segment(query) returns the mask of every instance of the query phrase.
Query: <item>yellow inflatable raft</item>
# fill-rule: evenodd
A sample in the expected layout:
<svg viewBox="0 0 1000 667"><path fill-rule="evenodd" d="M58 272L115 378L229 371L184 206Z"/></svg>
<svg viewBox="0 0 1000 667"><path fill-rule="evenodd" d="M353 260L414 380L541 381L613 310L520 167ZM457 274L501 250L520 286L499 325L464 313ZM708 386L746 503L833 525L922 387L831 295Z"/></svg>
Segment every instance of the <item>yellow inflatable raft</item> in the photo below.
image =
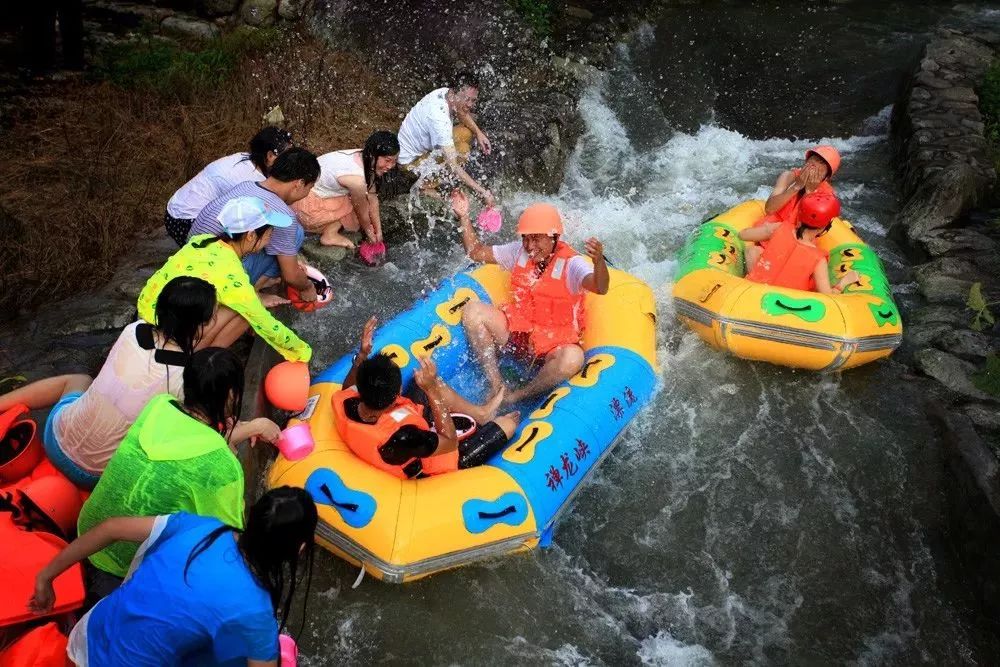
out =
<svg viewBox="0 0 1000 667"><path fill-rule="evenodd" d="M409 581L487 557L544 546L550 539L556 520L652 393L655 385L655 304L649 286L622 271L611 270L610 290L606 296L586 295L585 364L581 371L523 412L523 421L508 446L483 465L433 477L402 480L367 465L350 451L336 431L331 399L349 370L353 354L345 355L313 380L307 409L293 423L308 422L316 444L315 452L296 462L279 457L269 473L270 486L291 485L308 489L318 504L320 519L316 541L326 548L389 583ZM404 388L412 379L419 358L433 354L440 376L448 380L468 364L469 354L461 321L463 307L475 299L500 305L510 299L510 275L495 266L486 266L454 277L376 332L373 348L391 355L402 369Z"/></svg>
<svg viewBox="0 0 1000 667"><path fill-rule="evenodd" d="M831 283L837 282L844 273L853 269L861 275L860 285L850 285L843 294L826 295L750 282L744 279L744 242L738 238L739 231L752 225L765 214L762 201L749 201L699 225L683 248L673 292L678 317L708 343L742 358L819 371L847 369L890 355L902 340L902 322L882 266L874 250L861 240L847 221L836 218L829 233L819 238L818 245L829 253Z"/></svg>

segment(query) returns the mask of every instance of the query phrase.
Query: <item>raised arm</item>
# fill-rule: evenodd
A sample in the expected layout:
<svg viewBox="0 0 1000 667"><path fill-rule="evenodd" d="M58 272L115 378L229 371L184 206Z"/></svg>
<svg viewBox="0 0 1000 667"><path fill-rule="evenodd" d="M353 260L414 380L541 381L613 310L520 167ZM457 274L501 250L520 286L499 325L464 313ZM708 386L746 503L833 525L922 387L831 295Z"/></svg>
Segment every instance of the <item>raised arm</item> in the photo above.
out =
<svg viewBox="0 0 1000 667"><path fill-rule="evenodd" d="M71 567L115 542L124 541L140 543L150 537L156 517L119 517L107 519L73 541L50 561L38 574L35 581L35 592L28 604L30 610L36 614L44 614L51 610L55 601L55 595L52 583L54 579Z"/></svg>
<svg viewBox="0 0 1000 667"><path fill-rule="evenodd" d="M585 278L581 284L583 288L594 293L601 295L607 294L610 280L607 264L603 252L603 244L595 238L591 237L585 243L586 254L593 260L594 267L594 271Z"/></svg>
<svg viewBox="0 0 1000 667"><path fill-rule="evenodd" d="M804 188L804 181L801 177L796 177L793 171L789 170L782 173L777 180L771 194L768 198L765 204L765 213L769 214L778 211Z"/></svg>
<svg viewBox="0 0 1000 667"><path fill-rule="evenodd" d="M370 355L372 350L374 330L377 324L377 317L371 316L364 326L361 336L359 351L355 356L351 368L348 373L343 382L342 387L346 388L356 385L357 373L360 366Z"/></svg>
<svg viewBox="0 0 1000 667"><path fill-rule="evenodd" d="M427 396L429 405L438 439L438 445L434 455L449 453L458 448L457 433L449 411L442 396L440 388L440 380L437 375L436 364L428 357L420 358L420 367L414 375L414 381Z"/></svg>
<svg viewBox="0 0 1000 667"><path fill-rule="evenodd" d="M463 246L470 259L477 262L492 264L497 263L491 246L482 243L473 229L469 215L469 202L465 194L459 190L454 190L451 196L452 202L452 208L459 220L461 228Z"/></svg>

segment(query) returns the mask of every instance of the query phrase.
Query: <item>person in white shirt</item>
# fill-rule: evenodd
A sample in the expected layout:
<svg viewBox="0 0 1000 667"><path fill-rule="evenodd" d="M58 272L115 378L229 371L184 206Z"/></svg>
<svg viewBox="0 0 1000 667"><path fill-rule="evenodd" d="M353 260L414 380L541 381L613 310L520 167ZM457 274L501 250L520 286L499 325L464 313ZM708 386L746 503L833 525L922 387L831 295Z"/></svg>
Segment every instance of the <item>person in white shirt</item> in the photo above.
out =
<svg viewBox="0 0 1000 667"><path fill-rule="evenodd" d="M249 152L239 152L213 161L175 192L168 202L164 218L164 225L169 236L181 247L185 244L194 220L208 203L229 191L235 186L246 181L261 182L267 177L271 166L280 154L293 145L291 133L273 126L268 126L259 131L249 142Z"/></svg>
<svg viewBox="0 0 1000 667"><path fill-rule="evenodd" d="M306 232L320 234L320 243L327 246L354 247L353 242L342 234L340 230L355 231L361 228L370 243L383 243L378 195L386 174L396 167L400 147L396 135L387 131L376 131L367 139L363 148L334 151L319 156L321 174L310 193L292 206Z"/></svg>
<svg viewBox="0 0 1000 667"><path fill-rule="evenodd" d="M491 154L492 147L489 139L476 123L471 114L478 99L479 83L472 73L463 73L458 76L453 87L434 90L419 101L405 117L398 133L400 146L399 163L405 169L418 177L424 190L437 189L436 177L445 169L472 190L491 208L495 199L490 191L471 177L463 167L471 150L472 140L476 140L484 154Z"/></svg>

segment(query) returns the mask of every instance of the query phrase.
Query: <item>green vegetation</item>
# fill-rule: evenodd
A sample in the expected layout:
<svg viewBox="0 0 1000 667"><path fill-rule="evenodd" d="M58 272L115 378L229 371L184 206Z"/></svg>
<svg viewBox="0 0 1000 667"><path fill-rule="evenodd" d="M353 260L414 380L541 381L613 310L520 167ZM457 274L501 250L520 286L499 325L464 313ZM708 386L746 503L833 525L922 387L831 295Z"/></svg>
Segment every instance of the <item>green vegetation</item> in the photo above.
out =
<svg viewBox="0 0 1000 667"><path fill-rule="evenodd" d="M551 5L551 0L510 0L511 6L532 28L537 36L544 37L550 35L552 30L553 9Z"/></svg>
<svg viewBox="0 0 1000 667"><path fill-rule="evenodd" d="M275 30L239 29L211 41L194 51L177 44L149 36L133 42L112 46L103 52L95 69L96 76L125 89L139 89L183 98L218 86L232 73L245 55L261 50L275 42Z"/></svg>
<svg viewBox="0 0 1000 667"><path fill-rule="evenodd" d="M1000 60L995 60L988 70L979 91L980 105L985 124L984 133L992 148L994 165L996 169L1000 172Z"/></svg>
<svg viewBox="0 0 1000 667"><path fill-rule="evenodd" d="M970 328L976 331L983 331L984 329L991 328L995 323L995 319L989 307L991 305L986 300L982 292L982 285L979 281L971 286L967 300L967 307L974 312L974 317L970 324Z"/></svg>
<svg viewBox="0 0 1000 667"><path fill-rule="evenodd" d="M996 354L992 354L986 358L986 364L983 370L973 376L973 382L977 388L986 393L991 395L1000 397L1000 357Z"/></svg>

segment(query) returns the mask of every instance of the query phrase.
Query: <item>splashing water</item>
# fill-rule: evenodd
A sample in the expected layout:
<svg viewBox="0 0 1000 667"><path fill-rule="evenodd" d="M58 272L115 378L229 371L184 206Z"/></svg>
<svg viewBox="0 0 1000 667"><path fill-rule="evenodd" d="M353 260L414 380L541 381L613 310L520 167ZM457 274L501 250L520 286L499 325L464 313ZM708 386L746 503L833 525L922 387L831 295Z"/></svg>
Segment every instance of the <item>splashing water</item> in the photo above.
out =
<svg viewBox="0 0 1000 667"><path fill-rule="evenodd" d="M559 193L548 198L524 191L505 197L505 229L494 237L499 243L512 237L513 214L540 198L560 206L568 220L567 238L579 247L588 235L600 238L615 265L647 281L657 293L660 372L659 392L563 519L550 549L449 572L400 588L369 581L354 591L341 584L355 576L349 566L325 555L317 559L317 588L332 591L311 601L303 652L309 665L395 661L424 664L709 665L741 662L815 664L850 662L865 664L974 661L991 650L970 630L971 604L939 540L941 465L921 407L921 398L892 359L839 375L820 375L741 361L709 348L675 321L670 295L679 249L695 224L750 197L765 197L780 170L802 163L803 152L816 141L755 140L711 124L637 150L604 79L588 89L579 106L586 126ZM452 239L438 233L393 252L393 263L376 272L335 269L341 296L358 295L320 318L301 318L297 326L307 338L329 343L316 350L322 366L347 350L370 307L385 319L408 305L415 294L468 263ZM883 110L864 123L863 136L825 138L845 156L835 184L848 218L880 253L891 277L906 275L906 260L884 236L897 204ZM897 294L905 310L909 291L903 284Z"/></svg>

